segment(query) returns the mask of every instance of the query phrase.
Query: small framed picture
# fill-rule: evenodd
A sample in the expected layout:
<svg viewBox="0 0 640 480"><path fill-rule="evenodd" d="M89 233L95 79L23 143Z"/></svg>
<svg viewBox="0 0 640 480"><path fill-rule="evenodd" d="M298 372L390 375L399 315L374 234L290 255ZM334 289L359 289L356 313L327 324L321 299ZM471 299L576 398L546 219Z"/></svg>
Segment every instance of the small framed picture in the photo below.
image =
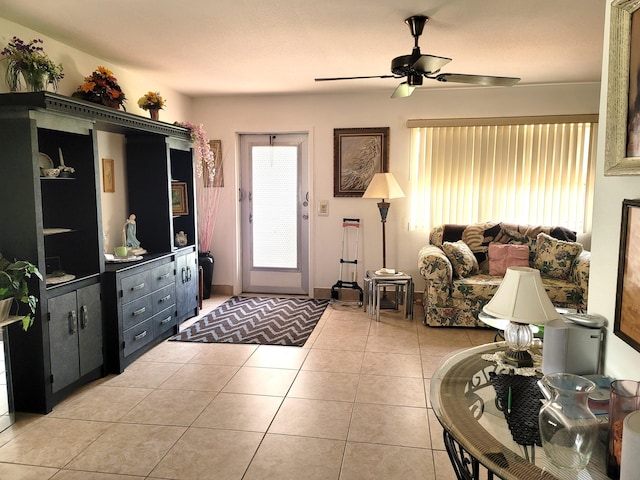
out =
<svg viewBox="0 0 640 480"><path fill-rule="evenodd" d="M174 182L171 184L172 202L172 211L175 216L185 215L189 215L187 196L187 186L185 182Z"/></svg>
<svg viewBox="0 0 640 480"><path fill-rule="evenodd" d="M103 191L107 193L111 193L115 192L114 163L114 159L102 158Z"/></svg>

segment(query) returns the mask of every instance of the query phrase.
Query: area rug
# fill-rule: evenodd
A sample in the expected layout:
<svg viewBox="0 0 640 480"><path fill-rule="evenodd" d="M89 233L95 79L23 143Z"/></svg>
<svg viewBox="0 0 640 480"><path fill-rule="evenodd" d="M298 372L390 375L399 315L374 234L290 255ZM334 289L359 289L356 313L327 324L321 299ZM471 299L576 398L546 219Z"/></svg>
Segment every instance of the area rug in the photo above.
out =
<svg viewBox="0 0 640 480"><path fill-rule="evenodd" d="M169 339L175 341L181 341L211 343L232 343L295 346L303 346L315 327L330 301L304 298L282 298L234 296L208 314L180 333Z"/></svg>

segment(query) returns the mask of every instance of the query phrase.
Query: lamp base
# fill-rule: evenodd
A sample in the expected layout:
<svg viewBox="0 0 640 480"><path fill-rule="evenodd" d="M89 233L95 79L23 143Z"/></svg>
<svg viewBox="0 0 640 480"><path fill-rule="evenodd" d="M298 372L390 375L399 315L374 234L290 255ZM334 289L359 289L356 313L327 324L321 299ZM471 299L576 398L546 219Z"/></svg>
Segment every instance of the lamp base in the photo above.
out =
<svg viewBox="0 0 640 480"><path fill-rule="evenodd" d="M533 367L533 360L529 352L525 350L517 350L507 349L505 353L504 359L505 363L515 366L519 368L528 367Z"/></svg>

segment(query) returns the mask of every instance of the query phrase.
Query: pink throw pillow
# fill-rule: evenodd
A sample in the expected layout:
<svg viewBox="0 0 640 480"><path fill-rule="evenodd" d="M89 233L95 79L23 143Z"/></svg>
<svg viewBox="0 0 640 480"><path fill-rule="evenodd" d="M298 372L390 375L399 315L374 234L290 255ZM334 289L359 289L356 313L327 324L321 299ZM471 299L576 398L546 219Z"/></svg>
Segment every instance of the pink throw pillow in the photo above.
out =
<svg viewBox="0 0 640 480"><path fill-rule="evenodd" d="M488 251L489 261L489 275L505 275L507 268L513 266L518 266L529 267L529 248L527 245L490 243Z"/></svg>

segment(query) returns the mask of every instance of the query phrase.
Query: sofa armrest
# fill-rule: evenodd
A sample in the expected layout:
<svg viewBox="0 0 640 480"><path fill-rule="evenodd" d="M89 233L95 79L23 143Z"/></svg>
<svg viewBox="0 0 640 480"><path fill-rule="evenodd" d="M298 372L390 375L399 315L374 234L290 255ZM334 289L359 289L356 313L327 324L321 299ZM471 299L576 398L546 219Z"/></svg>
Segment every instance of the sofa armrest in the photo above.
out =
<svg viewBox="0 0 640 480"><path fill-rule="evenodd" d="M572 268L571 277L572 282L580 286L582 290L584 309L587 309L588 295L588 287L590 267L590 257L591 255L589 251L583 251L575 260Z"/></svg>
<svg viewBox="0 0 640 480"><path fill-rule="evenodd" d="M447 305L447 298L451 296L451 292L453 276L453 269L450 261L442 249L433 245L426 245L420 251L418 257L418 267L420 274L427 284L426 287L430 303L438 305Z"/></svg>

